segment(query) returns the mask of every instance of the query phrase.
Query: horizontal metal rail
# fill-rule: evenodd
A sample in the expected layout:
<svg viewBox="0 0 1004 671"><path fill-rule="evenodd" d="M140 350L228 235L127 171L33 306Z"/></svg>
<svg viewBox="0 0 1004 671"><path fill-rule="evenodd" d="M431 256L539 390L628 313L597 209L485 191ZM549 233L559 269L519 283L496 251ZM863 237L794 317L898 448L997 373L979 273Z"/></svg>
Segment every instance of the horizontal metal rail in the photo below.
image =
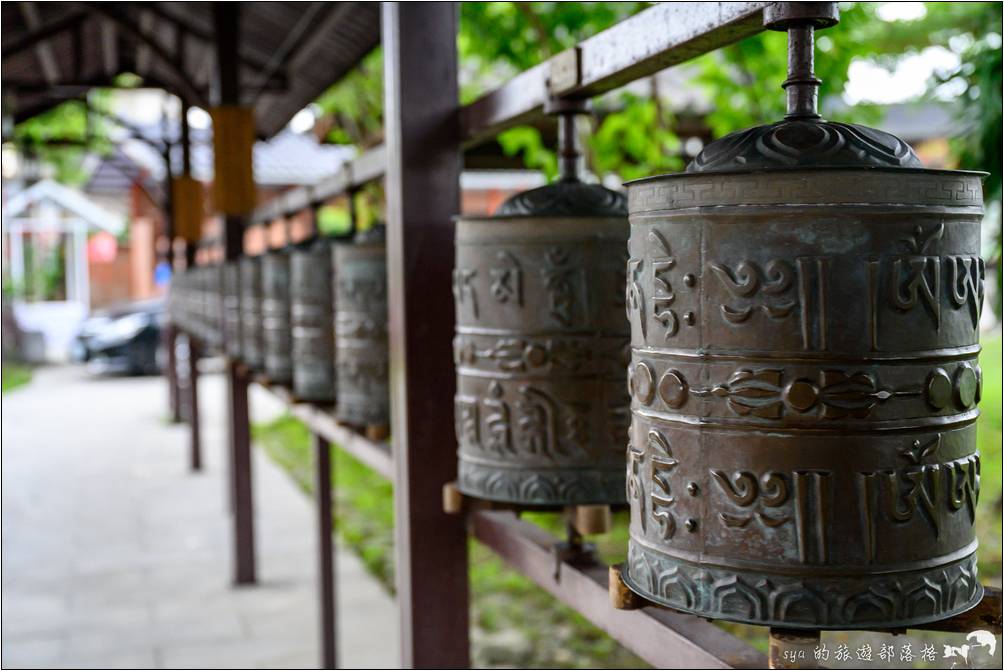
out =
<svg viewBox="0 0 1004 671"><path fill-rule="evenodd" d="M517 75L503 85L460 109L461 131L465 146L477 145L514 126L532 121L540 115L547 99L552 96L595 96L763 31L763 9L771 2L675 2L654 6L585 40L578 45ZM340 195L382 177L386 162L385 148L380 144L344 165L339 172L315 185L295 188L257 209L252 218L252 223L264 223L293 214L310 206Z"/></svg>
<svg viewBox="0 0 1004 671"><path fill-rule="evenodd" d="M354 159L343 164L337 173L313 185L296 187L258 207L251 216L251 224L264 224L280 218L287 217L359 188L370 182L380 179L385 172L386 160L386 153L382 144L366 151Z"/></svg>
<svg viewBox="0 0 1004 671"><path fill-rule="evenodd" d="M270 392L286 405L290 413L306 425L310 432L322 437L351 455L371 469L389 480L393 481L394 466L391 449L387 442L370 440L350 427L339 423L331 413L331 408L298 401L287 387L257 381L260 386Z"/></svg>
<svg viewBox="0 0 1004 671"><path fill-rule="evenodd" d="M585 40L578 45L522 73L463 108L461 112L462 137L466 146L476 145L513 126L528 122L541 113L544 104L550 96L593 97L763 31L763 10L770 2L676 2L656 5Z"/></svg>
<svg viewBox="0 0 1004 671"><path fill-rule="evenodd" d="M746 643L699 617L654 607L631 610L616 610L610 603L608 584L609 567L597 562L586 564L559 560L555 551L558 540L537 526L520 520L512 512L490 511L473 511L469 516L472 535L519 572L582 615L640 657L657 668L767 668L767 657Z"/></svg>

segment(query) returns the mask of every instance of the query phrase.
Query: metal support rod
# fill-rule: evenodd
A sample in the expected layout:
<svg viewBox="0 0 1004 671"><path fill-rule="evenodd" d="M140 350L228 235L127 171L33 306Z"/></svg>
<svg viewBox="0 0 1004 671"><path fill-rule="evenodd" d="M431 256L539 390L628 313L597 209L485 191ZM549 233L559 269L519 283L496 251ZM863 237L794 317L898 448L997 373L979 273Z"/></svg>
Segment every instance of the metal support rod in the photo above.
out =
<svg viewBox="0 0 1004 671"><path fill-rule="evenodd" d="M544 109L546 113L557 117L558 125L558 145L557 149L559 168L559 180L566 182L579 182L583 166L582 161L583 154L579 134L578 117L589 113L590 105L588 100L572 98L556 98L548 101Z"/></svg>
<svg viewBox="0 0 1004 671"><path fill-rule="evenodd" d="M188 119L188 115L190 108L190 104L188 100L181 97L180 121L179 119L181 135L180 142L182 150L182 173L187 176L191 174L191 151L190 128Z"/></svg>
<svg viewBox="0 0 1004 671"><path fill-rule="evenodd" d="M247 369L231 359L227 365L229 399L231 474L233 502L234 582L239 585L250 584L256 582L250 434L248 393L249 375ZM216 71L215 84L216 104L224 106L240 105L239 59L241 3L212 3L213 20L216 37L215 47ZM224 223L224 254L227 261L238 259L242 253L244 216L227 214Z"/></svg>
<svg viewBox="0 0 1004 671"><path fill-rule="evenodd" d="M254 542L252 479L252 464L250 446L248 397L249 377L247 370L237 362L229 361L227 365L231 424L230 442L232 466L234 548L234 583L240 585L251 584L256 581Z"/></svg>
<svg viewBox="0 0 1004 671"><path fill-rule="evenodd" d="M170 323L162 332L162 345L165 349L166 354L165 375L168 387L169 415L171 421L177 423L181 421L181 414L178 382L176 348L176 330ZM169 145L166 145L164 153L166 184L164 204L164 235L167 240L167 246L165 251L164 260L173 275L174 267L175 211L173 193L172 166ZM162 117L166 119L166 114Z"/></svg>
<svg viewBox="0 0 1004 671"><path fill-rule="evenodd" d="M176 424L182 421L181 403L179 383L177 349L178 332L173 324L168 324L163 331L162 343L166 353L165 374L168 386L169 416L170 421Z"/></svg>
<svg viewBox="0 0 1004 671"><path fill-rule="evenodd" d="M810 24L790 27L788 31L788 72L787 79L782 85L786 92L787 106L786 118L818 118L817 103L818 91L821 81L814 74L814 27Z"/></svg>
<svg viewBox="0 0 1004 671"><path fill-rule="evenodd" d="M577 115L572 113L559 114L558 141L559 176L562 181L579 181L579 167L582 155L577 129Z"/></svg>
<svg viewBox="0 0 1004 671"><path fill-rule="evenodd" d="M320 621L321 656L322 669L337 669L337 630L335 564L332 534L333 530L333 511L331 457L330 443L323 437L313 433L313 441L315 449L315 491L317 512L318 552L318 570L319 574L318 589Z"/></svg>
<svg viewBox="0 0 1004 671"><path fill-rule="evenodd" d="M455 321L451 287L454 252L453 217L459 210L460 149L459 145L456 35L457 3L383 3L382 8L385 95L388 291L392 432L394 464L396 578L401 630L401 666L420 668L465 668L469 666L469 617L466 531L461 517L442 512L442 485L456 479L456 455L453 440L444 440L444 431L454 424L452 400L455 388L451 346Z"/></svg>
<svg viewBox="0 0 1004 671"><path fill-rule="evenodd" d="M198 397L198 362L200 351L199 343L192 337L188 335L187 340L188 351L187 364L187 385L188 417L190 428L190 467L192 471L200 471L202 466L201 453L201 438Z"/></svg>

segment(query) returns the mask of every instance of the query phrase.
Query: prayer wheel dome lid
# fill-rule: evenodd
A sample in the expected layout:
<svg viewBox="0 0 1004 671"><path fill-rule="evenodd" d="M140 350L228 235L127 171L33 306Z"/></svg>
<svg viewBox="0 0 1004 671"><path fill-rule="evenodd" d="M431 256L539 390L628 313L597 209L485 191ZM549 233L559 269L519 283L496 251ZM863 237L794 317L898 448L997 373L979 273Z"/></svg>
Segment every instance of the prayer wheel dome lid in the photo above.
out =
<svg viewBox="0 0 1004 671"><path fill-rule="evenodd" d="M496 218L532 217L627 218L627 199L624 194L607 188L599 184L586 183L580 179L582 153L576 123L578 117L587 114L590 108L588 100L577 98L556 98L548 101L544 111L558 117L558 155L559 179L551 184L516 194L505 201L494 214Z"/></svg>
<svg viewBox="0 0 1004 671"><path fill-rule="evenodd" d="M563 179L551 184L516 194L505 201L494 214L498 217L627 217L627 200L624 194L596 184L588 184L576 179Z"/></svg>
<svg viewBox="0 0 1004 671"><path fill-rule="evenodd" d="M779 122L731 133L711 143L693 159L686 169L687 173L714 172L727 172L814 167L923 168L921 161L906 142L889 133L859 125L825 121L817 118L787 118Z"/></svg>
<svg viewBox="0 0 1004 671"><path fill-rule="evenodd" d="M787 113L782 121L730 134L711 143L688 165L686 172L691 173L810 168L889 168L922 169L923 165L907 143L890 133L858 125L826 121L817 113L819 80L814 74L814 32L835 25L839 19L838 3L816 2L770 3L764 10L764 24L770 29L788 32L788 75L781 87L785 90Z"/></svg>

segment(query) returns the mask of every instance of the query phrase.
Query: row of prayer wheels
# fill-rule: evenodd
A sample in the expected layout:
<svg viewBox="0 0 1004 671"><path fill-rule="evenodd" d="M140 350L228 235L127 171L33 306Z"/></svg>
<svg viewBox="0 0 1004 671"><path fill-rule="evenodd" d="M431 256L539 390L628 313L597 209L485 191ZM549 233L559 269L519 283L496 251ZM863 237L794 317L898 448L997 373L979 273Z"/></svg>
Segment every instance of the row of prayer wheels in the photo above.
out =
<svg viewBox="0 0 1004 671"><path fill-rule="evenodd" d="M383 226L358 235L353 242L318 239L221 264L196 267L173 278L169 308L172 320L181 329L220 349L272 383L289 386L298 400L337 405L336 416L339 421L361 427L387 427L389 422L386 310L386 281Z"/></svg>
<svg viewBox="0 0 1004 671"><path fill-rule="evenodd" d="M983 175L923 168L910 146L886 132L821 119L813 63L813 31L837 22L833 3L777 3L764 11L769 27L789 32L788 114L782 121L729 135L707 146L684 172L628 183L626 196L579 180L575 117L586 110L583 101L554 100L550 110L559 116L560 180L509 199L493 217L458 219L454 274L458 489L467 496L527 506L628 505L631 512L626 585L650 601L701 616L791 628L900 628L941 619L971 608L983 595L976 571L974 517L980 487L975 422L981 389L978 332L985 270L979 252ZM360 424L386 418L386 369L385 318L384 249L366 244L335 246L334 345L338 384L330 384L331 342L318 340L332 321L321 308L332 303L318 284L327 253L317 247L297 252L314 271L275 253L243 261L228 304L242 309L226 323L262 329L240 339L244 360L257 353L268 374L291 374L299 392L337 389L338 407ZM293 286L284 305L274 293ZM364 369L373 388L356 382Z"/></svg>

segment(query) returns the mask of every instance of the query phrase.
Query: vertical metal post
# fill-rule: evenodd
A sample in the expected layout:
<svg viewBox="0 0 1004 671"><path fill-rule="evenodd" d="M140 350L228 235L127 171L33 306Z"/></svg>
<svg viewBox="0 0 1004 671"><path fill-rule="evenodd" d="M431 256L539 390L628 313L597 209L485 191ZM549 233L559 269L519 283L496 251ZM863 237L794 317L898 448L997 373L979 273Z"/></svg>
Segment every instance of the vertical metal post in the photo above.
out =
<svg viewBox="0 0 1004 671"><path fill-rule="evenodd" d="M336 643L337 633L335 565L333 546L333 512L331 458L330 443L324 438L315 434L313 438L315 450L315 490L317 511L319 592L321 655L322 669L337 669L337 652Z"/></svg>
<svg viewBox="0 0 1004 671"><path fill-rule="evenodd" d="M177 342L177 330L170 322L163 331L162 343L165 349L166 355L165 370L168 386L170 420L176 424L182 420L180 392L178 377ZM174 242L175 236L172 169L169 144L164 155L166 171L166 183L164 212L165 222L165 233L168 243L165 253L165 261L174 276Z"/></svg>
<svg viewBox="0 0 1004 671"><path fill-rule="evenodd" d="M167 196L171 205L168 254L168 262L170 266L172 277L174 273L174 244L175 236L174 213L173 184L173 171L170 151L167 152L166 161L168 167L169 187L167 191ZM181 98L180 124L181 132L181 145L183 157L182 173L190 176L191 168L189 157L190 147L189 128L187 116L188 104L185 99ZM177 360L176 343L177 331L171 326L169 357L175 378L175 392L177 395ZM192 470L201 470L201 447L198 441L193 441L191 451L191 459L190 463Z"/></svg>
<svg viewBox="0 0 1004 671"><path fill-rule="evenodd" d="M200 353L200 345L192 334L186 334L185 339L187 357L184 361L186 382L185 393L187 404L187 415L190 431L190 464L193 470L198 470L195 466L196 455L201 456L201 430L198 409L198 360ZM185 256L185 268L189 269L195 266L196 245L187 241L184 248Z"/></svg>
<svg viewBox="0 0 1004 671"><path fill-rule="evenodd" d="M232 461L231 477L233 482L234 580L236 584L253 584L256 580L253 517L253 504L248 395L249 375L246 369L235 361L228 359L227 368L230 420L230 446ZM219 105L235 106L240 104L240 85L237 55L239 50L241 3L220 3L212 3L215 36L216 77L214 82ZM226 214L224 226L224 254L227 261L239 258L242 253L244 221L242 215Z"/></svg>
<svg viewBox="0 0 1004 671"><path fill-rule="evenodd" d="M441 486L457 477L455 447L450 437L455 382L451 351L454 325L451 279L454 262L454 227L451 219L459 210L460 162L456 47L457 7L456 3L383 3L382 12L385 78L385 100L388 284L392 432L395 469L395 537L397 592L401 622L402 666L421 668L465 668L469 666L467 539L462 517L442 513Z"/></svg>
<svg viewBox="0 0 1004 671"><path fill-rule="evenodd" d="M172 423L180 423L182 419L180 393L178 372L177 341L178 332L172 323L168 323L163 330L162 344L165 349L166 358L165 365L165 376L168 384L169 418Z"/></svg>
<svg viewBox="0 0 1004 671"><path fill-rule="evenodd" d="M198 401L198 364L200 345L193 337L189 336L187 340L188 346L188 353L187 362L188 404L190 428L190 467L192 471L200 471L202 467L201 458L201 440Z"/></svg>

